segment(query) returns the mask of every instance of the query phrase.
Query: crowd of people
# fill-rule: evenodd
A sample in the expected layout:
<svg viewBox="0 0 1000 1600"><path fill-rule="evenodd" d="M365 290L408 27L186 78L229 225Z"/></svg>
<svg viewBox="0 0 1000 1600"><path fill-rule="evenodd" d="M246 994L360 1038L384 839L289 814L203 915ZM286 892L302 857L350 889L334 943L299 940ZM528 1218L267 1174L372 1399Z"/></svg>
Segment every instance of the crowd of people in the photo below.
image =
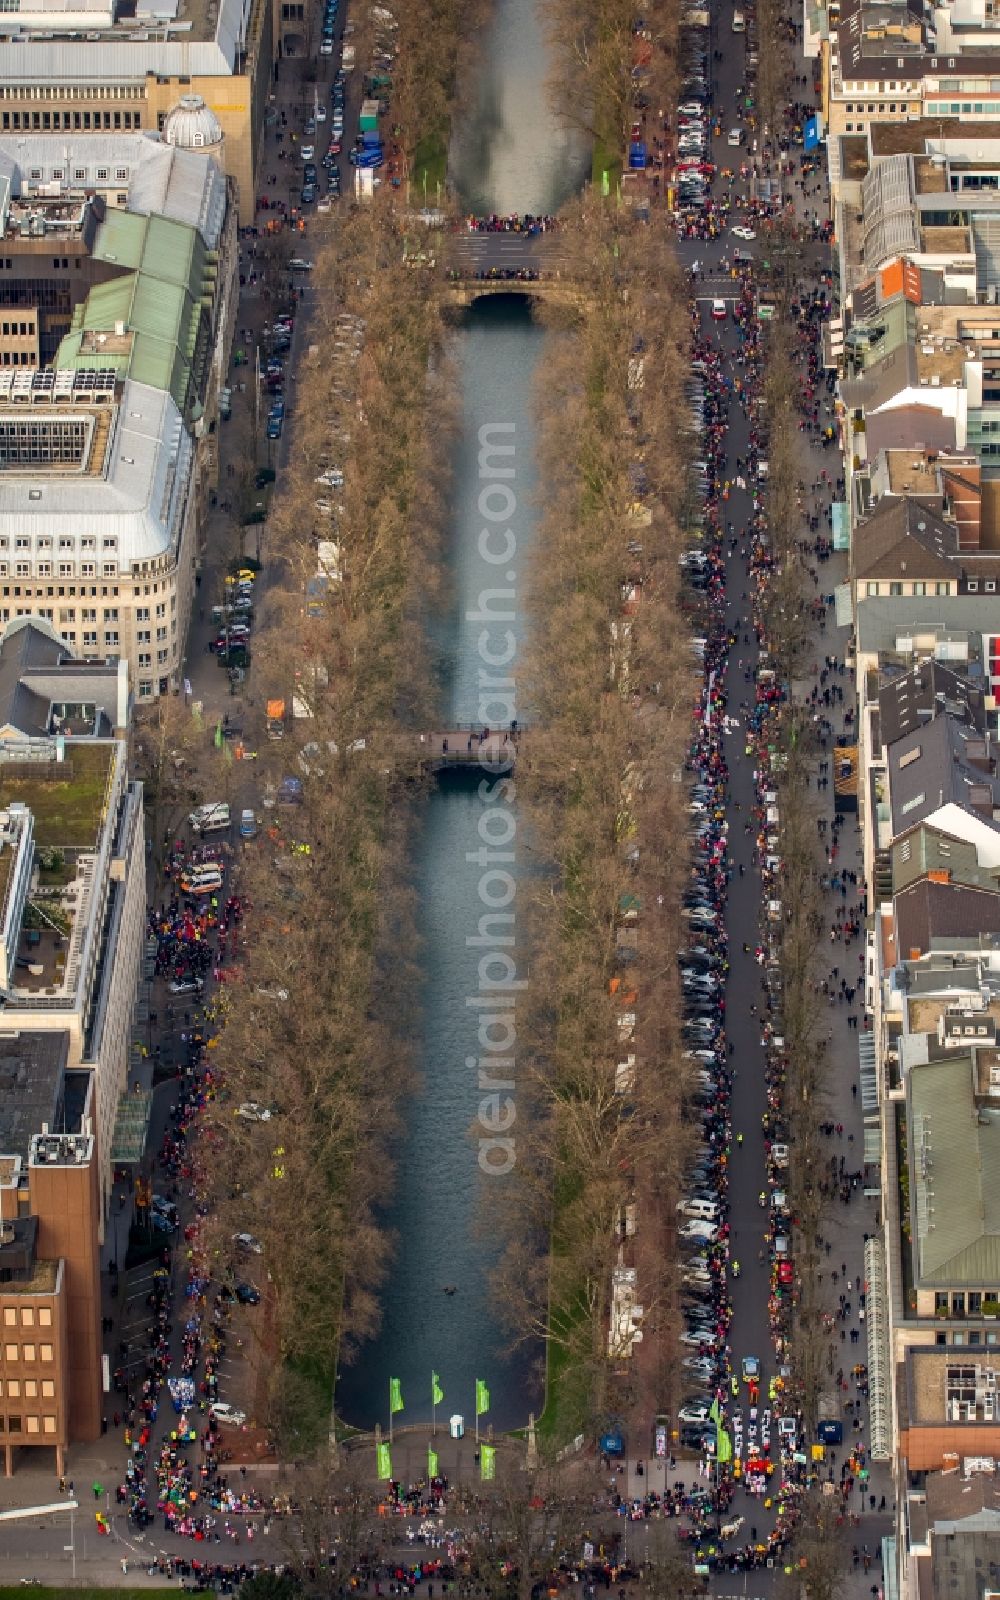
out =
<svg viewBox="0 0 1000 1600"><path fill-rule="evenodd" d="M760 406L764 352L754 263L748 253L722 265L734 285L728 315L738 331L736 352L720 350L718 330L693 303L692 371L703 394L703 526L700 544L683 560L705 673L690 752L694 862L684 899L690 932L680 959L685 1009L684 1035L696 1080L694 1102L701 1125L686 1215L709 1219L702 1228L681 1225L685 1376L713 1396L713 1415L681 1432L681 1442L703 1449L702 1482L689 1491L682 1482L623 1506L623 1515L679 1517L681 1538L703 1571L739 1571L782 1561L797 1527L808 1476L816 1470L787 1381L795 1366L790 1331L797 1283L788 1243L793 1228L786 1191L789 1127L784 1108L787 1065L780 1025L782 894L780 777L774 730L787 690L772 670L764 621L772 569L766 505L767 441ZM744 1139L730 1110L737 1062L727 1024L723 986L730 967L726 912L731 880L750 869L762 883L757 942L742 946L761 972L759 992L740 997L758 1034L765 1085L765 1185L760 1194L772 1377L760 1391L759 1362L734 1359L733 1283L740 1275L727 1211L732 1169ZM822 885L832 902L830 937L835 965L816 985L817 996L851 1027L859 1026L855 1001L863 978L843 958L864 927L865 884L838 859L845 820L840 812L822 822L817 854L827 853ZM832 305L826 277L799 292L793 304L797 398L801 431L820 449L836 446L829 379L823 370L820 339ZM676 212L681 237L715 239L735 220L764 220L777 204L777 184L755 200L740 192L734 172L707 166L703 192ZM867 1366L852 1367L855 1397L843 1402L850 1438L842 1457L828 1448L823 1470L849 1519L854 1490L867 1491L870 1468L864 1443ZM832 554L833 473L800 484L801 549L819 589L819 568ZM824 751L852 733L852 711L843 690L844 665L828 655L807 697ZM845 1285L846 1263L826 1323L833 1338L855 1348L864 1338L866 1287L858 1274ZM826 1201L849 1205L864 1192L868 1169L847 1150L834 1153L818 1185ZM788 149L801 138L805 111L790 107L785 152L768 170L806 192L815 164L802 152L797 173ZM788 209L789 230L805 241L830 239L828 220ZM741 812L732 799L731 760L746 762L753 774L753 804ZM728 439L729 421L738 406L750 442L735 455ZM833 597L818 591L810 609L819 635L825 628ZM752 860L734 866L733 830L742 827ZM829 787L830 758L818 764L817 788ZM839 1142L845 1128L832 1123L822 1131ZM850 1379L838 1372L838 1393L847 1394Z"/></svg>

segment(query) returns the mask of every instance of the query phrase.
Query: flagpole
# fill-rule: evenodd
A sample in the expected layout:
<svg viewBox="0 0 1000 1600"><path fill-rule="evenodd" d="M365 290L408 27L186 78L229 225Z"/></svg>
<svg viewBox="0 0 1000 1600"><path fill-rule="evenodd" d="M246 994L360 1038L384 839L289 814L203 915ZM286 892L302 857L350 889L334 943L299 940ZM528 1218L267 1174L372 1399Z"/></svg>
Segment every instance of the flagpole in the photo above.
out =
<svg viewBox="0 0 1000 1600"><path fill-rule="evenodd" d="M432 1374L432 1437L436 1437L436 1401L435 1397L436 1391L436 1382Z"/></svg>
<svg viewBox="0 0 1000 1600"><path fill-rule="evenodd" d="M392 1381L390 1377L389 1384L389 1440L391 1445L393 1441L393 1414L392 1391Z"/></svg>
<svg viewBox="0 0 1000 1600"><path fill-rule="evenodd" d="M478 1382L474 1401L475 1421L475 1441L478 1446L479 1443L479 1418L478 1395Z"/></svg>

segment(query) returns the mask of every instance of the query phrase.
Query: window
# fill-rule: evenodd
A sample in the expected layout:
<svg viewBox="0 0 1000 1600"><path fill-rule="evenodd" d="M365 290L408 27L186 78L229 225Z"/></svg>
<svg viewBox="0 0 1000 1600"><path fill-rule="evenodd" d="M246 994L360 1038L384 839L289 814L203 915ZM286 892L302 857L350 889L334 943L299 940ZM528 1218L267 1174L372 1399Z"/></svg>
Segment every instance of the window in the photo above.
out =
<svg viewBox="0 0 1000 1600"><path fill-rule="evenodd" d="M152 682L145 680L140 680L138 687L139 691L139 698L143 699L152 697Z"/></svg>
<svg viewBox="0 0 1000 1600"><path fill-rule="evenodd" d="M58 575L61 577L72 577L74 573L74 564L71 562L60 562L58 565Z"/></svg>
<svg viewBox="0 0 1000 1600"><path fill-rule="evenodd" d="M901 815L905 815L914 810L925 802L926 796L924 792L922 792L906 801L900 808Z"/></svg>
<svg viewBox="0 0 1000 1600"><path fill-rule="evenodd" d="M146 607L137 608L135 615L137 622L148 622L150 619L150 609Z"/></svg>
<svg viewBox="0 0 1000 1600"><path fill-rule="evenodd" d="M17 1344L8 1342L5 1346L5 1360L9 1363L14 1363L18 1361L19 1357L19 1348Z"/></svg>
<svg viewBox="0 0 1000 1600"><path fill-rule="evenodd" d="M50 1308L46 1307L39 1308L39 1325L45 1327L50 1327L52 1324L52 1313Z"/></svg>
<svg viewBox="0 0 1000 1600"><path fill-rule="evenodd" d="M965 1316L965 1297L964 1293L955 1293L952 1297L952 1309L955 1315Z"/></svg>
<svg viewBox="0 0 1000 1600"><path fill-rule="evenodd" d="M54 1381L50 1379L46 1380L42 1379L41 1388L42 1398L54 1398L55 1394L55 1385Z"/></svg>
<svg viewBox="0 0 1000 1600"><path fill-rule="evenodd" d="M941 597L948 595L949 591L949 583L942 581L938 581L935 586L935 592L936 596Z"/></svg>
<svg viewBox="0 0 1000 1600"><path fill-rule="evenodd" d="M117 538L112 536L113 537L104 537L102 540L102 547L106 549L115 549L117 546Z"/></svg>
<svg viewBox="0 0 1000 1600"><path fill-rule="evenodd" d="M140 652L138 655L138 665L141 667L151 667L152 663L151 653L147 652Z"/></svg>
<svg viewBox="0 0 1000 1600"><path fill-rule="evenodd" d="M23 1357L26 1362L33 1363L36 1359L36 1349L34 1343L26 1343L23 1347Z"/></svg>
<svg viewBox="0 0 1000 1600"><path fill-rule="evenodd" d="M96 176L98 183L105 183L108 181L109 169L105 167L98 167Z"/></svg>
<svg viewBox="0 0 1000 1600"><path fill-rule="evenodd" d="M117 574L117 562L104 562L102 565L101 576L104 578L114 578Z"/></svg>
<svg viewBox="0 0 1000 1600"><path fill-rule="evenodd" d="M4 1322L5 1326L16 1326L17 1318L16 1309L9 1307L4 1309Z"/></svg>
<svg viewBox="0 0 1000 1600"><path fill-rule="evenodd" d="M83 623L93 623L97 621L97 614L95 608L82 608L80 616Z"/></svg>
<svg viewBox="0 0 1000 1600"><path fill-rule="evenodd" d="M103 619L105 623L112 622L118 622L119 618L118 608L105 608L103 614Z"/></svg>
<svg viewBox="0 0 1000 1600"><path fill-rule="evenodd" d="M26 1308L22 1310L21 1317L22 1326L31 1327L35 1326L35 1314L33 1308Z"/></svg>
<svg viewBox="0 0 1000 1600"><path fill-rule="evenodd" d="M879 588L878 583L870 580L867 584L867 593L868 597L878 597Z"/></svg>
<svg viewBox="0 0 1000 1600"><path fill-rule="evenodd" d="M151 629L139 629L136 636L138 644L147 644L151 643Z"/></svg>
<svg viewBox="0 0 1000 1600"><path fill-rule="evenodd" d="M157 661L160 666L167 662L169 653L167 649L160 649L157 653Z"/></svg>
<svg viewBox="0 0 1000 1600"><path fill-rule="evenodd" d="M901 597L903 593L903 586L901 582L891 582L889 586L889 593L891 597Z"/></svg>
<svg viewBox="0 0 1000 1600"><path fill-rule="evenodd" d="M970 1314L981 1314L982 1296L981 1292L975 1291L970 1291L968 1295L968 1309Z"/></svg>
<svg viewBox="0 0 1000 1600"><path fill-rule="evenodd" d="M49 1434L54 1434L57 1430L55 1416L47 1415L43 1417L43 1432Z"/></svg>
<svg viewBox="0 0 1000 1600"><path fill-rule="evenodd" d="M40 1430L40 1420L38 1416L29 1415L26 1419L26 1430L28 1434L38 1434Z"/></svg>
<svg viewBox="0 0 1000 1600"><path fill-rule="evenodd" d="M22 1430L21 1416L10 1415L7 1420L8 1431L12 1433L20 1433Z"/></svg>
<svg viewBox="0 0 1000 1600"><path fill-rule="evenodd" d="M54 1348L52 1344L44 1343L40 1347L40 1360L44 1363L51 1363L54 1358Z"/></svg>
<svg viewBox="0 0 1000 1600"><path fill-rule="evenodd" d="M7 1393L9 1398L20 1398L21 1390L20 1380L12 1379L7 1383Z"/></svg>
<svg viewBox="0 0 1000 1600"><path fill-rule="evenodd" d="M84 631L82 637L82 644L85 649L97 649L97 635L96 631Z"/></svg>
<svg viewBox="0 0 1000 1600"><path fill-rule="evenodd" d="M921 597L926 595L926 583L922 581L918 581L913 583L913 595L916 597Z"/></svg>
<svg viewBox="0 0 1000 1600"><path fill-rule="evenodd" d="M970 593L977 593L979 588L978 580L969 580L967 584L967 591Z"/></svg>

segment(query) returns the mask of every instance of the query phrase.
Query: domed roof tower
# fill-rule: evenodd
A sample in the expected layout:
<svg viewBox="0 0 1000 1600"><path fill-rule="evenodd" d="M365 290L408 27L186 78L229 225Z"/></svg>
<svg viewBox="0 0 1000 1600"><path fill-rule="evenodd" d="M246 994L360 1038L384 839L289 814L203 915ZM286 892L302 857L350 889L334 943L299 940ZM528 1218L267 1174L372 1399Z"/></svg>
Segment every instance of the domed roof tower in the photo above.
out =
<svg viewBox="0 0 1000 1600"><path fill-rule="evenodd" d="M199 94L187 94L166 114L162 132L164 141L178 148L202 151L218 155L221 151L224 138L223 130L216 116Z"/></svg>

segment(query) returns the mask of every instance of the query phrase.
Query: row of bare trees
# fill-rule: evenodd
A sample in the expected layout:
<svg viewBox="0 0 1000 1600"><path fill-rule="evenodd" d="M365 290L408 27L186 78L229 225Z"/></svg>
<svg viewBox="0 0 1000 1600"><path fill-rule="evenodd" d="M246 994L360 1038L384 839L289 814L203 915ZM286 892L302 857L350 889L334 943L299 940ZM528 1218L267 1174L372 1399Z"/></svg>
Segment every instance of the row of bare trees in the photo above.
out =
<svg viewBox="0 0 1000 1600"><path fill-rule="evenodd" d="M541 851L556 870L538 886L533 947L533 1109L516 1201L522 1212L500 1272L503 1305L515 1329L548 1335L550 1420L558 1433L599 1427L610 1413L640 1400L636 1367L609 1345L612 1275L625 1241L626 1208L637 1207L638 1231L625 1259L638 1267L644 1338L647 1418L664 1397L670 1293L663 1227L684 1157L681 1117L686 1078L677 1035L677 910L689 853L686 837L676 826L682 768L697 688L689 625L680 610L677 557L683 535L675 511L689 444L675 426L689 334L686 292L665 236L591 194L563 222L564 243L589 310L569 331L552 332L538 397L540 470L546 489L531 586L533 623L527 702L546 737L519 786ZM539 1236L550 1240L546 1255L535 1253Z"/></svg>
<svg viewBox="0 0 1000 1600"><path fill-rule="evenodd" d="M302 783L301 805L266 812L262 848L244 876L254 906L239 988L215 1057L224 1083L202 1151L210 1167L214 1209L211 1246L225 1258L232 1232L246 1229L262 1241L269 1288L263 1321L271 1419L285 1455L313 1449L329 1430L335 1367L375 1330L388 1242L374 1217L392 1182L388 1151L410 1066L403 1046L413 975L410 904L401 884L408 802L397 780L400 717L420 716L431 675L409 670L423 651L422 614L432 590L446 471L450 388L442 361L440 315L429 279L405 267L402 233L390 200L377 197L371 207L344 214L334 248L319 252L311 349L299 368L294 394L295 452L267 528L267 558L273 578L255 654L255 698L281 697L296 710L283 740L261 746L261 780L273 789L290 772ZM241 1101L271 1109L266 1123L235 1115Z"/></svg>

